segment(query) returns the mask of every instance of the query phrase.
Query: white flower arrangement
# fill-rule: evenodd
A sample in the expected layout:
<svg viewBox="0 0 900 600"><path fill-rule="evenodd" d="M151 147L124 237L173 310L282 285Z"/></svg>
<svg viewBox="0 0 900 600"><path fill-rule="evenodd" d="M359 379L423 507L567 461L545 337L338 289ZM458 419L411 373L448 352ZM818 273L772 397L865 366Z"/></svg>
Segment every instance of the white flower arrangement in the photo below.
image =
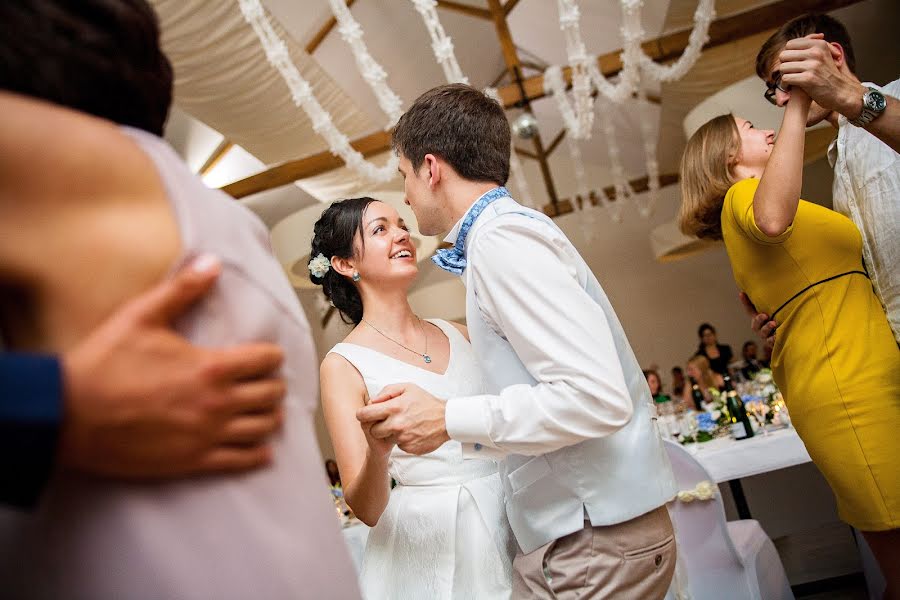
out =
<svg viewBox="0 0 900 600"><path fill-rule="evenodd" d="M697 483L694 489L690 490L685 490L677 492L677 499L682 502L689 503L696 500L705 501L712 500L715 496L717 487L708 480L704 480Z"/></svg>
<svg viewBox="0 0 900 600"><path fill-rule="evenodd" d="M308 263L308 269L312 275L318 278L323 278L331 267L330 260L322 254L320 253Z"/></svg>

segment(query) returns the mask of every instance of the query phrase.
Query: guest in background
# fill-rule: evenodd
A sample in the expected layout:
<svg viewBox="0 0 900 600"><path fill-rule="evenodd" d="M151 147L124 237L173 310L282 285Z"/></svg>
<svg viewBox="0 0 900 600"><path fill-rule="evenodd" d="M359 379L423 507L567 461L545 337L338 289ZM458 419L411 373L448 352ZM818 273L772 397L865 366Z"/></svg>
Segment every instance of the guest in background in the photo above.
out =
<svg viewBox="0 0 900 600"><path fill-rule="evenodd" d="M697 355L706 357L712 370L721 375L729 375L728 366L732 359L733 355L732 349L729 345L719 344L717 339L715 327L708 323L702 323L698 329L698 335L700 342Z"/></svg>
<svg viewBox="0 0 900 600"><path fill-rule="evenodd" d="M686 383L683 368L676 366L671 369L672 381L672 395L678 398L682 397L683 391Z"/></svg>
<svg viewBox="0 0 900 600"><path fill-rule="evenodd" d="M325 467L329 480L330 485L333 487L341 487L341 479L337 463L334 459L327 459L325 462Z"/></svg>
<svg viewBox="0 0 900 600"><path fill-rule="evenodd" d="M745 342L742 348L742 361L740 361L740 373L745 380L751 380L761 370L768 367L768 361L759 360L757 357L758 353L757 345L753 340Z"/></svg>
<svg viewBox="0 0 900 600"><path fill-rule="evenodd" d="M721 390L724 386L724 380L722 376L711 369L709 360L704 356L700 355L696 355L687 361L687 375L689 379L689 383L684 386L682 394L682 401L685 406L695 406L692 394L694 385L696 385L703 396L703 401L708 403L711 399L710 389L714 389Z"/></svg>
<svg viewBox="0 0 900 600"><path fill-rule="evenodd" d="M671 399L668 395L664 394L661 379L656 369L647 369L642 371L646 379L651 392L651 395L656 402L660 402L667 401Z"/></svg>

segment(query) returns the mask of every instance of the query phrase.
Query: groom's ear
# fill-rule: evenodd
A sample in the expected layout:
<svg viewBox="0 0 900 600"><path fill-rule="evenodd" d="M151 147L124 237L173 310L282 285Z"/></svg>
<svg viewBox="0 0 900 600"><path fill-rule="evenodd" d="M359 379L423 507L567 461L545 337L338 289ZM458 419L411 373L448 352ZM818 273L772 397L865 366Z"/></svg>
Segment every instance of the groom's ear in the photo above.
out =
<svg viewBox="0 0 900 600"><path fill-rule="evenodd" d="M442 166L435 155L431 154L426 154L423 161L423 166L428 170L427 175L429 187L433 188L440 182L442 175Z"/></svg>

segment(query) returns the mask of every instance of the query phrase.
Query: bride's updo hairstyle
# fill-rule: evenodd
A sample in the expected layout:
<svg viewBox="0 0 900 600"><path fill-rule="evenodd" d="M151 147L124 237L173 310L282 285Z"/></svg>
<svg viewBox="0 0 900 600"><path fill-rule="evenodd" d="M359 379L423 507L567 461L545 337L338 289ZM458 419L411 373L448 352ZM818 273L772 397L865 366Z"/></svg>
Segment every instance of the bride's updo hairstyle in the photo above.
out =
<svg viewBox="0 0 900 600"><path fill-rule="evenodd" d="M310 257L314 258L322 254L329 262L333 256L349 259L355 255L354 238L358 232L363 241L363 217L369 204L377 200L368 197L341 200L330 205L315 224ZM329 268L320 278L310 271L310 279L314 284L321 285L326 297L339 311L343 322L357 324L361 322L363 310L360 294L352 281L339 273L333 268Z"/></svg>

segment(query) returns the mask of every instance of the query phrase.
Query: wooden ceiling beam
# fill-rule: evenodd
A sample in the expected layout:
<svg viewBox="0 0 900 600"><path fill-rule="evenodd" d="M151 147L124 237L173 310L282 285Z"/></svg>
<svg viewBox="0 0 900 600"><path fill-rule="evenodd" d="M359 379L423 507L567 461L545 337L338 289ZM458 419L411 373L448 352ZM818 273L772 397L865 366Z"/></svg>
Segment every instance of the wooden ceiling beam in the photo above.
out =
<svg viewBox="0 0 900 600"><path fill-rule="evenodd" d="M509 14L515 7L518 4L519 0L507 0L503 6L503 10L506 15L510 15Z"/></svg>
<svg viewBox="0 0 900 600"><path fill-rule="evenodd" d="M471 16L488 20L492 19L491 13L489 10L449 0L437 0L437 4L438 8L442 8Z"/></svg>
<svg viewBox="0 0 900 600"><path fill-rule="evenodd" d="M224 138L217 146L203 164L198 171L198 175L203 176L207 175L221 160L234 145L234 143Z"/></svg>
<svg viewBox="0 0 900 600"><path fill-rule="evenodd" d="M337 24L336 18L333 15L312 38L305 48L306 54L313 54ZM355 0L346 0L346 4L348 8L354 4Z"/></svg>
<svg viewBox="0 0 900 600"><path fill-rule="evenodd" d="M569 198L558 201L555 206L553 203L546 204L542 209L544 213L551 217L559 216L573 211L572 199ZM637 193L642 193L649 189L649 178L645 176L632 180L629 182L633 190ZM671 174L664 174L660 176L660 188L679 183L679 176L676 172ZM615 201L615 190L614 186L607 186L598 192L604 194L608 201ZM599 201L596 190L591 190L589 194L589 200L592 205L597 205Z"/></svg>
<svg viewBox="0 0 900 600"><path fill-rule="evenodd" d="M325 151L305 158L286 162L262 172L234 182L225 186L220 189L236 199L292 183L297 180L317 175L344 166L343 160L327 151ZM390 150L390 132L379 131L351 142L351 146L366 157Z"/></svg>
<svg viewBox="0 0 900 600"><path fill-rule="evenodd" d="M541 160L538 156L532 152L518 147L513 144L513 147L517 155L521 155L534 160Z"/></svg>
<svg viewBox="0 0 900 600"><path fill-rule="evenodd" d="M773 3L713 21L709 29L709 42L703 47L707 49L776 28L793 18L809 12L826 12L857 3L862 0L780 0ZM643 43L643 50L653 61L662 62L677 59L688 45L691 29L684 29ZM605 77L610 77L622 70L621 49L597 57L598 67ZM509 84L497 89L505 108L518 106L524 99L519 84ZM544 98L543 74L523 79L522 87L528 101ZM565 67L562 72L565 82L571 85L571 68Z"/></svg>
<svg viewBox="0 0 900 600"><path fill-rule="evenodd" d="M546 156L552 154L559 144L564 138L566 134L566 130L564 127L551 142L546 151Z"/></svg>
<svg viewBox="0 0 900 600"><path fill-rule="evenodd" d="M522 73L521 69L522 65L514 42L509 27L506 14L500 0L488 0L488 8L491 15L500 44L505 63L515 83L521 90ZM557 193L547 158L548 154L544 148L540 133L536 132L532 139L534 150L548 196L552 204L556 203L558 199ZM523 108L529 109L527 98Z"/></svg>

